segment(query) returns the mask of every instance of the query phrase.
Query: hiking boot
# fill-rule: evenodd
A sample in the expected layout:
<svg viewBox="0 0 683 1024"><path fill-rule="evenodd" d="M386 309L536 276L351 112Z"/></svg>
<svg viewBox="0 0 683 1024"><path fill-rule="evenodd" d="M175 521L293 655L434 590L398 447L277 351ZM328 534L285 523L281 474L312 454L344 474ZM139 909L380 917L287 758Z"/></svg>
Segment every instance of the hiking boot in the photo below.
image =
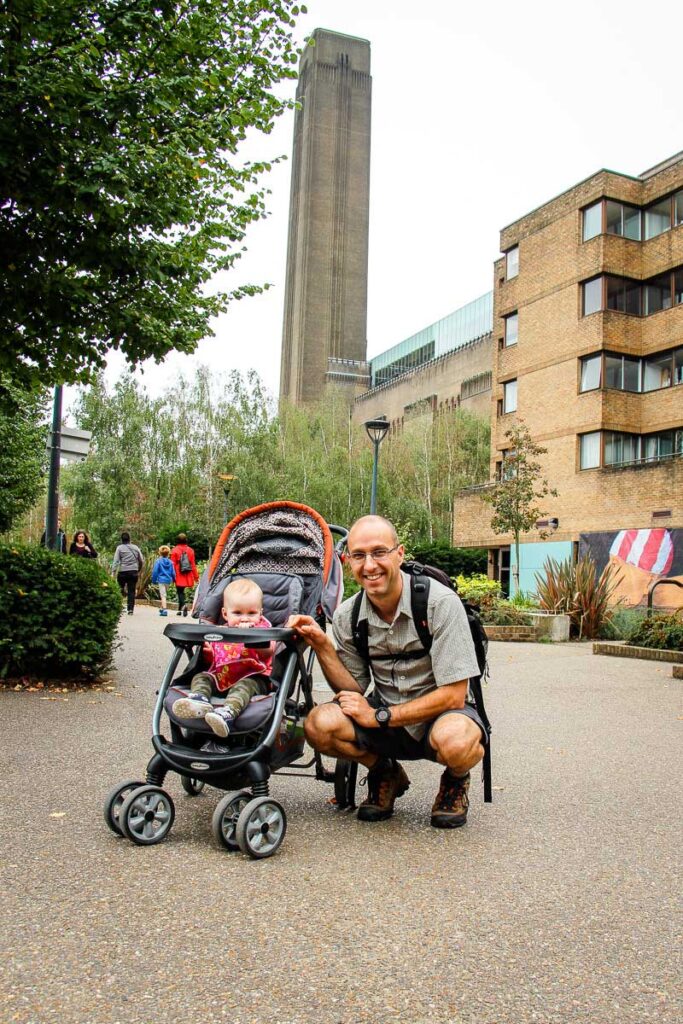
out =
<svg viewBox="0 0 683 1024"><path fill-rule="evenodd" d="M234 719L234 717L228 709L224 707L218 707L209 711L205 717L205 721L216 735L222 738L226 738L229 734L230 730L230 726Z"/></svg>
<svg viewBox="0 0 683 1024"><path fill-rule="evenodd" d="M185 719L204 719L208 712L212 712L213 706L209 698L203 694L190 692L186 697L176 700L172 706L172 711L178 718Z"/></svg>
<svg viewBox="0 0 683 1024"><path fill-rule="evenodd" d="M470 772L459 778L452 775L447 768L441 776L440 788L432 808L431 825L437 828L455 828L463 826L466 822L469 803L468 793L470 784Z"/></svg>
<svg viewBox="0 0 683 1024"><path fill-rule="evenodd" d="M359 820L372 822L387 819L393 814L394 803L396 799L405 793L410 786L410 782L403 768L398 762L381 759L368 772L366 777L360 784L366 783L368 788L368 795L359 807L357 815Z"/></svg>

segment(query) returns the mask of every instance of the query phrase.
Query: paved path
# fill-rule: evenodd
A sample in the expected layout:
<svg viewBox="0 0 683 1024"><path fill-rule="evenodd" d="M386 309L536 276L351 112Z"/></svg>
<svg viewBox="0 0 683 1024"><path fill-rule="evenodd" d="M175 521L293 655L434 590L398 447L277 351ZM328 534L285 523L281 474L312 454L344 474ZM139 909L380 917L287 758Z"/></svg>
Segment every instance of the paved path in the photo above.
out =
<svg viewBox="0 0 683 1024"><path fill-rule="evenodd" d="M431 829L427 821L440 770L426 763L407 767L413 784L391 821L370 826L325 805L331 788L310 780L274 778L272 790L288 809L289 830L279 854L261 863L216 849L209 828L217 792L186 798L175 775L167 783L177 805L176 824L167 842L141 849L113 836L102 822L101 800L113 783L141 772L150 754L150 718L154 695L170 645L160 636L164 623L152 609L141 608L124 620L113 692L64 694L1 693L3 885L1 1019L22 1024L173 1024L186 1021L238 1024L524 1024L583 1024L678 1024L683 1016L677 934L680 930L680 772L681 686L667 665L593 657L587 645L492 645L492 680L487 699L495 722L494 805L485 807L477 779L468 827L450 834Z"/></svg>

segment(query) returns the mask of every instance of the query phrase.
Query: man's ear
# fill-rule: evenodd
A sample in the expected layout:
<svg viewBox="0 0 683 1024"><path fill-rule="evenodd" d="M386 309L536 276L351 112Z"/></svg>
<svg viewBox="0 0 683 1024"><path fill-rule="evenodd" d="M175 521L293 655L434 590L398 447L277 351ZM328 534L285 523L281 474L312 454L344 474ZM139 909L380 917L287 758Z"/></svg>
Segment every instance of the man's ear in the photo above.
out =
<svg viewBox="0 0 683 1024"><path fill-rule="evenodd" d="M403 544L400 544L398 548L397 553L398 554L400 558L400 563L398 564L402 564L405 558L405 548Z"/></svg>

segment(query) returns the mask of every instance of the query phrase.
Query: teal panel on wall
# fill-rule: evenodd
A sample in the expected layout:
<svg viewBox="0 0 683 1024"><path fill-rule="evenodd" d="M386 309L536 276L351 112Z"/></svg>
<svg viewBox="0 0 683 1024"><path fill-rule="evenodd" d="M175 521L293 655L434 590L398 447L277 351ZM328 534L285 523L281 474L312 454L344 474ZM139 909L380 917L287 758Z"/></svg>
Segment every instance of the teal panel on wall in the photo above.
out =
<svg viewBox="0 0 683 1024"><path fill-rule="evenodd" d="M530 544L520 544L520 589L527 593L536 593L535 573L540 572L547 558L551 558L557 561L566 560L572 556L572 541L543 541ZM514 593L514 578L512 574L512 569L516 564L516 554L514 545L511 545L510 553L511 559L511 593Z"/></svg>

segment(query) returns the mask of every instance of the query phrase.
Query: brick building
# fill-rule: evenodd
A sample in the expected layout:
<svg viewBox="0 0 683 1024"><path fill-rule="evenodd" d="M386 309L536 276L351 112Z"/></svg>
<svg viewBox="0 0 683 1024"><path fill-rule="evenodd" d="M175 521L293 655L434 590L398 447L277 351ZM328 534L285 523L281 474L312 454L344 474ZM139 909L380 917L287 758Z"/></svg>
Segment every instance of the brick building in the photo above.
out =
<svg viewBox="0 0 683 1024"><path fill-rule="evenodd" d="M683 575L683 153L635 177L603 170L501 230L501 258L494 265L492 436L492 478L504 471L506 431L517 416L527 424L534 439L549 450L543 461L545 475L559 493L543 510L556 528L547 541L535 533L525 537L520 556L520 587L534 590L534 574L548 555L563 557L590 550L599 565L614 559L629 578L629 599L659 575ZM511 537L493 535L490 526L491 512L475 489L456 497L454 544L489 547L491 572L507 581ZM667 594L665 604L678 604L683 590L660 587L657 595Z"/></svg>

